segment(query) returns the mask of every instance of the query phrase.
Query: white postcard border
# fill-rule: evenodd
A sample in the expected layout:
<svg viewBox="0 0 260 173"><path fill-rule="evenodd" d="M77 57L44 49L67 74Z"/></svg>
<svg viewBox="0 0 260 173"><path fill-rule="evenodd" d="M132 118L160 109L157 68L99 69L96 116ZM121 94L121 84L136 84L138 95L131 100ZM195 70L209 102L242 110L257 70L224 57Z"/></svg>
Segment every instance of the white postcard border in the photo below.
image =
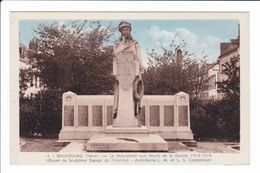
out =
<svg viewBox="0 0 260 173"><path fill-rule="evenodd" d="M257 17L259 17L259 13L256 7L260 3L254 3L254 5L247 3L239 3L241 2L231 3L221 2L222 7L217 7L217 5L213 3L203 3L203 6L197 5L200 3L195 3L192 8L188 7L176 9L178 5L171 9L177 11L181 9L184 11L190 10L201 11L208 11L212 10L214 5L214 11L241 11L241 10L250 12L251 21L251 26L254 26L254 28L250 27L250 33L255 36L250 40L254 43L257 43L256 37L260 35L255 31L259 30L259 22L257 22ZM6 92L2 92L3 96L1 97L2 103L2 108L1 113L7 115L5 116L2 120L1 128L2 126L1 136L5 138L2 141L2 145L5 149L1 151L4 152L5 160L3 161L4 165L8 165L9 159L7 159L10 150L6 149L9 148L8 143L9 133L8 129L9 121L9 116L8 118L9 112L9 88L8 84L3 84L1 88ZM3 9L3 16L1 21L3 30L1 31L9 33L8 25L9 23L7 17L10 11L21 11L25 10L32 11L51 9L52 11L55 7L56 11L65 11L69 9L77 9L71 4L63 4L67 7L59 6L60 4L49 6L49 4L41 7L36 4L29 7L25 4L25 8L19 4L8 4L7 8ZM7 50L9 50L8 38L9 34L5 34L1 40L2 44L1 45L3 52L1 52L1 57L9 57ZM2 74L2 81L8 81L9 79L8 75L3 76L3 72L8 73L9 71L9 59L3 59L1 68ZM256 52L257 48L256 44L251 44L250 50L253 50L251 56L254 57L259 56L259 52ZM165 10L169 10L169 6L168 6L163 3L163 7L158 4L157 7L162 7L161 9ZM256 136L256 132L252 132L252 136ZM101 7L94 9L91 10L95 11ZM255 77L257 72L253 71ZM82 6L77 10L82 10ZM3 23L7 24L3 28ZM256 128L256 124L251 124L255 126L253 127ZM3 97L6 100L3 103ZM152 9L155 7L148 6ZM184 6L185 4L187 2L183 2ZM247 87L249 90L249 84ZM254 101L258 101L255 98ZM256 147L256 144L252 145ZM255 155L255 152L251 154ZM113 6L109 8L114 8ZM256 87L251 87L256 89ZM249 101L247 103L249 106ZM252 128L250 126L248 129ZM253 20L254 24L252 24Z"/></svg>

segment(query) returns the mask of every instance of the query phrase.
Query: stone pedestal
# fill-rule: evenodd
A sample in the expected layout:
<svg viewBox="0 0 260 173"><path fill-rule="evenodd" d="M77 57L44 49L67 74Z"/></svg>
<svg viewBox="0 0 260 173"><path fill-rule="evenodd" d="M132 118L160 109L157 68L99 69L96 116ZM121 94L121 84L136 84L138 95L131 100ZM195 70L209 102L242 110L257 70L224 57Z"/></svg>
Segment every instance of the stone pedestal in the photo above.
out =
<svg viewBox="0 0 260 173"><path fill-rule="evenodd" d="M105 134L96 135L91 138L87 143L86 146L86 150L89 151L168 151L168 143L162 138L159 135L155 134L150 134L148 128L144 126L140 127L129 127L115 128L111 126L108 126L105 132Z"/></svg>
<svg viewBox="0 0 260 173"><path fill-rule="evenodd" d="M107 126L105 130L105 134L96 135L91 138L86 144L85 149L88 151L168 151L168 143L160 136L156 134L151 134L146 126L139 126L139 123L135 115L134 96L133 87L135 78L139 76L139 62L136 57L136 53L134 49L124 49L115 55L116 64L112 71L117 78L118 82L118 89L115 90L114 101L114 106L117 110L117 115L115 119L113 119L112 126ZM128 45L129 47L136 48L135 44L131 45Z"/></svg>
<svg viewBox="0 0 260 173"><path fill-rule="evenodd" d="M134 106L133 93L133 89L131 86L128 91L123 91L121 87L119 85L119 95L118 112L117 116L113 121L113 127L137 127L138 125L138 121L136 117L134 115Z"/></svg>
<svg viewBox="0 0 260 173"><path fill-rule="evenodd" d="M113 124L114 127L137 127L138 125L138 121L136 117L135 118L134 107L133 86L134 81L136 76L138 75L138 71L136 69L137 67L139 71L139 68L138 61L135 59L133 51L124 51L126 52L122 52L116 56L117 64L116 68L117 70L116 75L119 83L118 90L118 99L117 103L118 107L117 113L117 117L114 119Z"/></svg>

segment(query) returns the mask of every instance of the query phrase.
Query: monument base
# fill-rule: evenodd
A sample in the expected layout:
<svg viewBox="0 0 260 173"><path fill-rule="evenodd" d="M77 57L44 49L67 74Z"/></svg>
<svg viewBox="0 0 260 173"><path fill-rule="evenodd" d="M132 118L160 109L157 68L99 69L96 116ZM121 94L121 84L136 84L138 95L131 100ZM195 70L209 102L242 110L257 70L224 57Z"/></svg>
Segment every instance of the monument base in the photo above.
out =
<svg viewBox="0 0 260 173"><path fill-rule="evenodd" d="M131 135L131 136L135 135L138 136L143 135L147 135L145 136L149 135L150 131L149 130L146 126L134 127L121 127L107 126L106 130L105 128L105 133L108 137L109 134L110 136L117 135L115 136L121 135L126 136Z"/></svg>
<svg viewBox="0 0 260 173"><path fill-rule="evenodd" d="M158 135L154 134L149 134L146 136L140 136L140 137L128 135L127 137L124 137L120 135L118 136L114 135L112 136L104 134L100 134L102 135L96 135L91 138L86 144L85 149L88 151L154 151L152 152L157 151L163 152L164 151L168 151L168 143L164 140Z"/></svg>
<svg viewBox="0 0 260 173"><path fill-rule="evenodd" d="M105 134L96 135L91 138L86 144L85 149L88 151L159 151L163 152L164 151L168 151L168 144L163 138L156 134L150 134L150 133L147 127L143 126L138 128L138 127L133 128L127 127L121 128L117 128L110 126L108 126L105 132Z"/></svg>

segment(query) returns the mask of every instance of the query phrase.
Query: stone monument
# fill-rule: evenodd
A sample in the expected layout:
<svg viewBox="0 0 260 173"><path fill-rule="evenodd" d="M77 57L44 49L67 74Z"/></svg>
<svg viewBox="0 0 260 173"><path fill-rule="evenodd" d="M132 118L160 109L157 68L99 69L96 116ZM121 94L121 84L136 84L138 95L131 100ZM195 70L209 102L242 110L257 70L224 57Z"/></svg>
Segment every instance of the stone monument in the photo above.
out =
<svg viewBox="0 0 260 173"><path fill-rule="evenodd" d="M130 23L123 21L118 26L121 36L114 46L113 73L116 80L115 85L113 109L113 121L112 126L106 126L105 134L95 135L86 143L86 150L89 151L168 151L168 145L166 141L157 134L151 134L146 126L141 126L136 116L140 113L141 107L141 99L143 95L143 85L141 77L141 71L143 67L140 54L140 49L137 41L133 39L130 33L132 28Z"/></svg>
<svg viewBox="0 0 260 173"><path fill-rule="evenodd" d="M124 21L119 24L119 29L121 36L114 46L113 71L115 78L115 86L114 95L81 95L68 91L63 94L62 103L62 128L59 135L59 139L89 139L85 146L85 150L90 151L168 151L168 145L165 140L175 140L191 146L196 146L196 141L193 140L193 134L191 130L189 94L182 92L177 93L174 95L143 95L144 88L141 74L143 66L140 54L140 49L137 41L132 38L131 33L132 28L130 23ZM181 51L178 51L178 55L181 56Z"/></svg>

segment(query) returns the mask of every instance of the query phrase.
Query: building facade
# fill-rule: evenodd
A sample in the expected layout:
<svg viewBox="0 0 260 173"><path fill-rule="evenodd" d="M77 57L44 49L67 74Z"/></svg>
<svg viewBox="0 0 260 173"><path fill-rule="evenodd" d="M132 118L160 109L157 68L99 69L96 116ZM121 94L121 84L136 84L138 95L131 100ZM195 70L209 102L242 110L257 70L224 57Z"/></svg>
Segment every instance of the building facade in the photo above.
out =
<svg viewBox="0 0 260 173"><path fill-rule="evenodd" d="M228 42L224 42L220 43L220 55L215 63L206 66L205 72L200 76L203 78L201 94L199 95L199 99L202 100L219 100L223 98L223 93L219 92L218 82L222 82L226 80L227 80L228 76L224 74L223 70L224 70L225 67L223 65L230 62L232 58L239 58L240 52L240 39L238 34L238 38L234 39L232 39ZM240 66L239 61L238 62L237 66Z"/></svg>
<svg viewBox="0 0 260 173"><path fill-rule="evenodd" d="M34 39L30 42L29 47L27 47L21 43L19 45L19 65L20 73L19 78L20 76L20 82L24 82L21 80L25 80L25 78L23 75L22 77L21 71L30 69L31 67L32 69L33 61L30 61L29 56L30 53L34 53L37 52L37 41L38 40ZM23 92L23 95L26 97L32 97L42 89L43 89L41 82L39 77L34 75L35 76L26 76L26 78L30 77L28 78L30 79L26 80L27 89Z"/></svg>
<svg viewBox="0 0 260 173"><path fill-rule="evenodd" d="M220 57L219 55L218 60L220 65L220 69L219 70L221 75L220 76L220 82L224 81L228 78L227 77L223 72L223 71L225 67L223 65L228 62L230 62L232 58L238 58L240 54L240 43L239 39L233 39L228 43L221 43L221 48ZM240 66L239 60L237 65Z"/></svg>

